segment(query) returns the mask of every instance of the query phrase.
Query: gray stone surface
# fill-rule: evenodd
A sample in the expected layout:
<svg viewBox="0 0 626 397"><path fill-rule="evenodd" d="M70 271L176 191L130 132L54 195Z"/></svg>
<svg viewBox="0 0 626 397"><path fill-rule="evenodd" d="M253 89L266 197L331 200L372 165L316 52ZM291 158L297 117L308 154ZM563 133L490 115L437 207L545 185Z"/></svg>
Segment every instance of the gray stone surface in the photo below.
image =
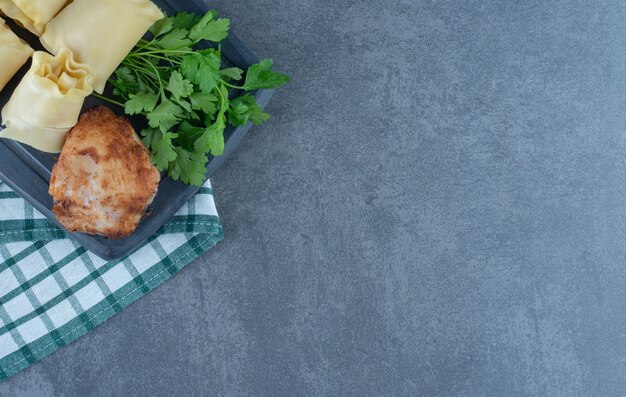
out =
<svg viewBox="0 0 626 397"><path fill-rule="evenodd" d="M366 0L358 1L218 0L214 5L233 20L234 29L255 52L274 58L279 68L294 76L294 83L279 92L269 109L275 118L264 127L255 129L213 181L227 240L173 279L75 343L0 385L1 396L416 396L616 396L626 394L626 6L619 0L569 1Z"/></svg>

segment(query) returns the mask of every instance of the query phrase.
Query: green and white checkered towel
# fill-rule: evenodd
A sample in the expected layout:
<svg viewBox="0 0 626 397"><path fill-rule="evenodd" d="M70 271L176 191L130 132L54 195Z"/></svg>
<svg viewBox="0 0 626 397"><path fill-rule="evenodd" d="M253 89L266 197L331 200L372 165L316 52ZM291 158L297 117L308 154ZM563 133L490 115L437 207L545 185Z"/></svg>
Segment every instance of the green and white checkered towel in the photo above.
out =
<svg viewBox="0 0 626 397"><path fill-rule="evenodd" d="M106 320L157 286L219 242L223 235L209 183L160 230L133 254L123 260L107 262L88 252L69 238L0 181L0 286L0 382L78 338Z"/></svg>

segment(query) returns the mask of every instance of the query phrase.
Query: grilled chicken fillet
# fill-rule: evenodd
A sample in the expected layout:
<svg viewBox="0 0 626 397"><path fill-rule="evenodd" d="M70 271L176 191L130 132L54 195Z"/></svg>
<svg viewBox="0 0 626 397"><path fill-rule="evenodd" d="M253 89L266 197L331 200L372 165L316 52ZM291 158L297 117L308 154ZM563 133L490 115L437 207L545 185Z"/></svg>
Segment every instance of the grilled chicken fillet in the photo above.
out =
<svg viewBox="0 0 626 397"><path fill-rule="evenodd" d="M127 237L135 230L155 196L160 182L160 175L157 169L152 165L149 152L141 142L127 119L117 116L106 107L97 107L89 110L81 116L80 121L68 134L58 162L53 169L49 192L54 199L53 211L61 224L69 231L101 235L114 239Z"/></svg>

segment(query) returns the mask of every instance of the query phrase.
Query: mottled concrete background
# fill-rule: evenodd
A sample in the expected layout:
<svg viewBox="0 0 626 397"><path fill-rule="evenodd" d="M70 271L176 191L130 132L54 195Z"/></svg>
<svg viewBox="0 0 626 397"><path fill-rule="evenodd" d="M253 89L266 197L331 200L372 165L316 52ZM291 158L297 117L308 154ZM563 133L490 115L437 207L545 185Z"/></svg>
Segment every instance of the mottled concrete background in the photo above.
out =
<svg viewBox="0 0 626 397"><path fill-rule="evenodd" d="M226 240L201 260L87 336L1 385L1 396L616 396L626 394L626 8L623 0L363 1L219 0L215 7L233 19L233 27L255 52L274 58L279 67L294 77L294 83L279 92L269 109L275 116L268 125L256 129L213 181L225 226Z"/></svg>

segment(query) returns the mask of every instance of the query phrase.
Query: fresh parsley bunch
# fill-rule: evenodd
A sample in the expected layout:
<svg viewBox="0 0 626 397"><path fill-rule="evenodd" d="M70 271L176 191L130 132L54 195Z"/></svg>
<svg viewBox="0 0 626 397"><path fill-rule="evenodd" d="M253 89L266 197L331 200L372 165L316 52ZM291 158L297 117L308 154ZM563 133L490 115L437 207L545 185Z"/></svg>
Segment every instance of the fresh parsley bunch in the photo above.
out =
<svg viewBox="0 0 626 397"><path fill-rule="evenodd" d="M142 40L125 59L110 81L114 89L112 94L118 99L101 98L124 107L128 115L140 114L146 116L150 128L141 131L142 139L151 152L153 162L159 170L168 172L169 176L184 183L199 186L204 182L209 154L219 157L224 151L224 131L227 123L237 127L251 122L257 126L270 118L269 114L263 112L252 95L244 94L229 100L229 89L248 91L277 88L291 80L288 76L273 71L273 60L266 59L250 67L244 75L244 71L236 67L222 69L220 47L199 49L205 41L218 44L228 36L230 20L217 17L216 11L210 11L203 16L183 12L158 21L150 30L154 37L150 41Z"/></svg>

